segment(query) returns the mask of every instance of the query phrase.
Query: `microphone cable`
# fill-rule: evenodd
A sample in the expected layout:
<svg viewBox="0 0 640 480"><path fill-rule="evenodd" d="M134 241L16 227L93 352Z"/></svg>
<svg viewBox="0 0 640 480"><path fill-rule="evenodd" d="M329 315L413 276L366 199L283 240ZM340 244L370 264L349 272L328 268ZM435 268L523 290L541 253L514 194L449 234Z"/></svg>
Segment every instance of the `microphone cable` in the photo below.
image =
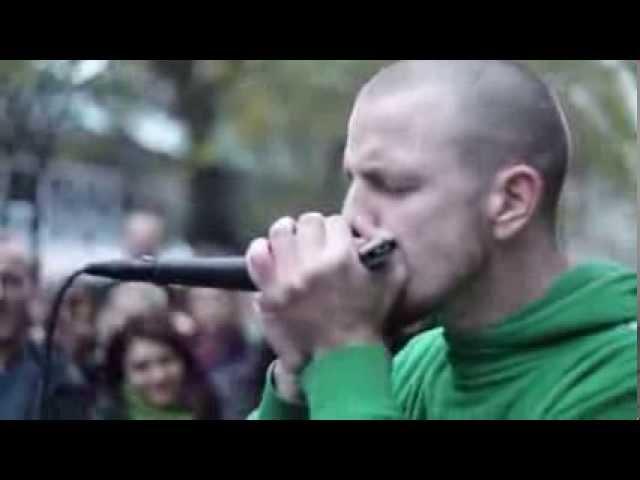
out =
<svg viewBox="0 0 640 480"><path fill-rule="evenodd" d="M52 368L52 361L55 332L57 325L60 310L66 293L76 279L84 273L84 268L76 271L67 277L56 293L54 300L45 321L45 345L44 360L41 366L42 374L42 384L38 402L39 420L47 420L51 413L50 401L53 395L47 394L51 384Z"/></svg>

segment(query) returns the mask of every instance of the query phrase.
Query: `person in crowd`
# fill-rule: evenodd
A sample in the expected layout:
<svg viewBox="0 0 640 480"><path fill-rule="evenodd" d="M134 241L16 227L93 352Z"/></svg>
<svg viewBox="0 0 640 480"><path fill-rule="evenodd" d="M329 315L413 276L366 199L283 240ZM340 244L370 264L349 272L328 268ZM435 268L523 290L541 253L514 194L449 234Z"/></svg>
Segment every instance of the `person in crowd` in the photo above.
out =
<svg viewBox="0 0 640 480"><path fill-rule="evenodd" d="M166 244L166 222L164 217L155 210L147 208L132 209L125 217L122 228L120 249L113 258L100 260L139 260L145 257L159 257L164 251ZM113 291L119 287L120 283L106 278L91 278L92 283L95 287L97 308L101 311L107 308Z"/></svg>
<svg viewBox="0 0 640 480"><path fill-rule="evenodd" d="M222 411L224 419L242 419L252 410L259 393L264 372L260 370L262 350L263 345L249 340L244 329L241 316L241 298L239 293L215 289L193 288L186 291L186 313L195 323L195 335L191 336L190 343L199 363L207 373L209 381L217 388L221 396Z"/></svg>
<svg viewBox="0 0 640 480"><path fill-rule="evenodd" d="M88 283L77 281L66 294L60 313L56 335L56 344L68 355L81 371L89 385L94 389L97 384L99 365L97 354L98 353L97 312L95 294Z"/></svg>
<svg viewBox="0 0 640 480"><path fill-rule="evenodd" d="M123 328L112 337L106 350L102 392L96 413L96 418L106 420L215 420L220 418L219 407L215 392L208 384L204 375L183 337L177 332L168 315L163 313L147 316L137 316L127 319Z"/></svg>
<svg viewBox="0 0 640 480"><path fill-rule="evenodd" d="M99 342L101 347L105 346L113 335L123 328L127 319L137 316L153 316L168 311L171 306L168 291L160 286L144 283L121 283L114 286L109 293L105 302L98 315L97 324Z"/></svg>
<svg viewBox="0 0 640 480"><path fill-rule="evenodd" d="M166 237L166 227L164 218L157 213L150 210L133 210L125 220L123 236L123 246L125 258L136 259L147 256L158 257L165 245Z"/></svg>
<svg viewBox="0 0 640 480"><path fill-rule="evenodd" d="M32 269L33 263L27 247L8 232L0 232L0 420L31 420L41 418L41 406L39 402L44 384L43 370L45 359L45 350L28 336L31 325L29 302L37 295L37 280ZM56 350L53 355L51 367L51 378L45 397L45 411L47 419L83 419L89 417L90 399L83 378L79 371L64 354Z"/></svg>

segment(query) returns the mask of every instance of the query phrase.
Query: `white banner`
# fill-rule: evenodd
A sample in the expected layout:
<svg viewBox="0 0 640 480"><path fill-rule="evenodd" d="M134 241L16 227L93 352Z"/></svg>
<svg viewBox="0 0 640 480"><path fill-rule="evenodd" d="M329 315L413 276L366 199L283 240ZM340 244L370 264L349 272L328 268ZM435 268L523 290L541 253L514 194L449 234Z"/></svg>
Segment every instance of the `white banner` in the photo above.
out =
<svg viewBox="0 0 640 480"><path fill-rule="evenodd" d="M89 261L113 257L119 246L122 220L123 188L122 178L117 170L101 166L68 162L55 162L39 183L38 196L42 209L40 242L42 257L43 277L62 276Z"/></svg>

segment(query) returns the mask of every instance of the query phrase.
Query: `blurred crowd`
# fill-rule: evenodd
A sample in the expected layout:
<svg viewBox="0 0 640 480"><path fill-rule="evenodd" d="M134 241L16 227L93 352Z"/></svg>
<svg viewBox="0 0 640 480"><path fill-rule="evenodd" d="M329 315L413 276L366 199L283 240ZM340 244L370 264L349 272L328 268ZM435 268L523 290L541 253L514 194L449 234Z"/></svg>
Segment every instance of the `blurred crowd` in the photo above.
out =
<svg viewBox="0 0 640 480"><path fill-rule="evenodd" d="M52 418L65 419L244 419L258 404L266 371L273 358L252 318L251 296L243 293L201 288L164 287L149 284L121 283L80 277L66 294L59 316L56 331L52 381L47 396ZM54 295L60 286L39 284L32 259L25 245L11 232L0 232L0 419L33 419L39 416L37 400L41 390L46 318ZM164 218L150 211L137 211L130 214L124 227L121 257L133 259L149 256L162 258L165 241ZM209 255L220 250L194 251L194 255Z"/></svg>

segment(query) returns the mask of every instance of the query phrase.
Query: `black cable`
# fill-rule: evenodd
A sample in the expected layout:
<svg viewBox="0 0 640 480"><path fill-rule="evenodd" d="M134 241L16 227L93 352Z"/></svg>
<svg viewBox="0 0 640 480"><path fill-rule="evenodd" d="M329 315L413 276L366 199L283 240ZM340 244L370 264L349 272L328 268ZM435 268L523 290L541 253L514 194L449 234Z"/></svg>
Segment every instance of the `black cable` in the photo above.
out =
<svg viewBox="0 0 640 480"><path fill-rule="evenodd" d="M48 407L48 392L51 381L52 367L52 358L54 337L58 319L60 308L64 299L65 294L77 277L84 273L84 269L75 272L67 278L63 284L57 292L45 324L46 330L44 363L42 367L43 374L42 388L40 392L39 405L40 414L39 419L46 420L49 414Z"/></svg>

